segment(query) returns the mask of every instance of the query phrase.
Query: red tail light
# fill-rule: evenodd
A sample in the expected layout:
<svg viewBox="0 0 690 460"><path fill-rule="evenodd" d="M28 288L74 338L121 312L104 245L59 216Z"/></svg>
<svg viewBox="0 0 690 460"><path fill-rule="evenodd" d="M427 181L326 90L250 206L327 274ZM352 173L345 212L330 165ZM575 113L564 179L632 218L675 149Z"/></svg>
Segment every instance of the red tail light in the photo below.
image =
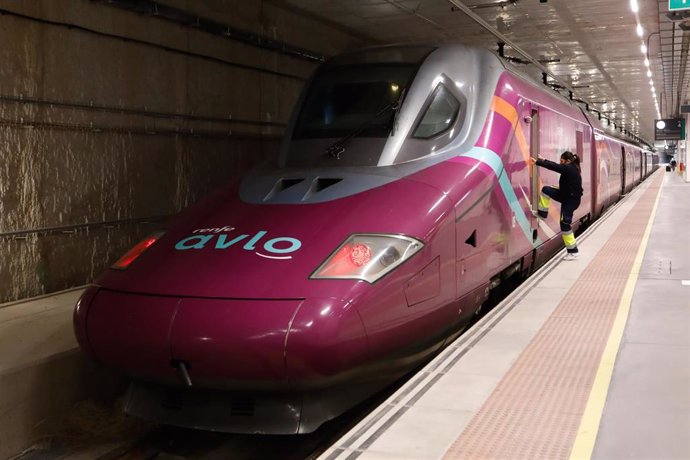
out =
<svg viewBox="0 0 690 460"><path fill-rule="evenodd" d="M358 279L373 283L380 278L394 269L423 248L424 243L414 238L402 235L378 234L353 234L344 241L336 251L324 261L310 277L312 279Z"/></svg>
<svg viewBox="0 0 690 460"><path fill-rule="evenodd" d="M371 259L371 250L366 244L362 243L357 243L352 246L350 254L350 258L353 264L358 267L361 267L369 263Z"/></svg>
<svg viewBox="0 0 690 460"><path fill-rule="evenodd" d="M116 262L110 268L122 270L127 269L132 262L136 259L159 239L163 236L164 232L155 232L147 237L132 248Z"/></svg>

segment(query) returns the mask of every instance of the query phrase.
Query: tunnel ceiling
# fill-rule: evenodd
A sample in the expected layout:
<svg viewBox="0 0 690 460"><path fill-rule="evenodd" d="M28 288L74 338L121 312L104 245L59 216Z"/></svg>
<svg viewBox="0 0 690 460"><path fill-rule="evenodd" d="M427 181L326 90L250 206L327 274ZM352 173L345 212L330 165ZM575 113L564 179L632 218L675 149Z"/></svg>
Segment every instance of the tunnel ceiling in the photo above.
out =
<svg viewBox="0 0 690 460"><path fill-rule="evenodd" d="M651 143L655 140L653 124L656 118L672 118L678 114L680 104L687 102L687 55L690 38L690 20L681 20L681 12L672 20L668 14L668 0L637 0L639 12L633 12L630 0L607 1L599 0L374 0L340 1L306 0L276 0L275 3L316 16L376 43L435 42L460 42L497 50L499 39L480 24L481 20L541 64L557 79L548 78L549 83L564 83L561 93L587 102L589 107L601 112L605 125L611 124ZM535 65L516 64L541 81L543 70ZM503 49L506 56L525 59L507 44ZM645 66L642 44L648 47L649 68ZM642 36L637 35L638 22L642 28ZM650 79L654 86L656 100L650 84Z"/></svg>

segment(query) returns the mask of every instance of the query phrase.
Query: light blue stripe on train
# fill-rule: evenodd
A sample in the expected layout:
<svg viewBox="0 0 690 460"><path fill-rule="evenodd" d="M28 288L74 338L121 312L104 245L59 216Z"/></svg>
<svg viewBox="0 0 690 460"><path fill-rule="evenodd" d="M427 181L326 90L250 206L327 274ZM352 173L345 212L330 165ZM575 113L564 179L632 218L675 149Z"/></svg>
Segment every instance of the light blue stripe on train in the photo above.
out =
<svg viewBox="0 0 690 460"><path fill-rule="evenodd" d="M519 225L528 241L532 243L533 247L536 247L542 243L539 238L532 240L532 229L530 224L508 178L502 161L499 155L489 149L481 147L474 147L468 152L459 156L472 158L489 166L494 172L498 179L499 184L504 195Z"/></svg>

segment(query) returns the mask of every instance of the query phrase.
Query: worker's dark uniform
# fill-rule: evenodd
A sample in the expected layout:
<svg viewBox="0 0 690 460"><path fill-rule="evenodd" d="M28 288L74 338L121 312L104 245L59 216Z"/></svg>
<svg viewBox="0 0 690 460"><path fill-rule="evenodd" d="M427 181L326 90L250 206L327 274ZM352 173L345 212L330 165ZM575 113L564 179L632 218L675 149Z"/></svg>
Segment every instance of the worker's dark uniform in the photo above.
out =
<svg viewBox="0 0 690 460"><path fill-rule="evenodd" d="M546 218L548 215L548 209L551 198L561 203L561 207L560 226L564 243L569 253L577 253L578 249L572 228L572 222L574 211L579 207L583 193L581 173L575 164L561 164L553 162L549 160L539 159L536 164L547 169L560 173L559 186L544 186L541 191L538 213L540 217Z"/></svg>

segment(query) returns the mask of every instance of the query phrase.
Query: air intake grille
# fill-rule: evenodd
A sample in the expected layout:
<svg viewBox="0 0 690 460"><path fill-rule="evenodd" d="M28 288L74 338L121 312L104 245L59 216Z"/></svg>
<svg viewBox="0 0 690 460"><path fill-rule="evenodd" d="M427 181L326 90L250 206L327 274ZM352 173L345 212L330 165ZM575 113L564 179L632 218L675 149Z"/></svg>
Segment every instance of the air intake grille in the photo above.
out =
<svg viewBox="0 0 690 460"><path fill-rule="evenodd" d="M232 399L231 415L236 416L253 416L255 411L255 402L254 398L246 397L236 397Z"/></svg>
<svg viewBox="0 0 690 460"><path fill-rule="evenodd" d="M266 201L270 199L277 194L300 183L305 180L302 178L289 178L291 179L280 178L275 184L269 193L265 196L264 201Z"/></svg>

